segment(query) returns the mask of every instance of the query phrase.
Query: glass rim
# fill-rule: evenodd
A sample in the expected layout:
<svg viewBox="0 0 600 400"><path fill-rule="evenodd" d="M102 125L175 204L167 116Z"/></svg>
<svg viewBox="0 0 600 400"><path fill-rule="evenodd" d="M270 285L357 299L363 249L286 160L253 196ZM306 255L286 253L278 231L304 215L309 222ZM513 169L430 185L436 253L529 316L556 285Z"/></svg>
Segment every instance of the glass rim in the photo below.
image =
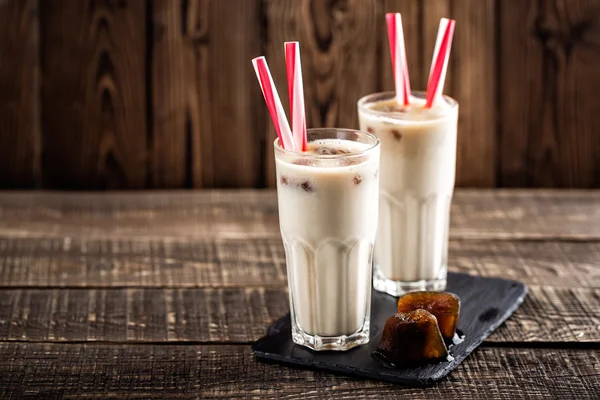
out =
<svg viewBox="0 0 600 400"><path fill-rule="evenodd" d="M367 148L359 151L349 153L341 154L326 155L309 153L310 152L301 152L285 149L280 146L279 138L277 138L273 142L276 152L296 157L301 157L313 159L323 159L330 160L350 158L362 156L366 155L380 147L380 141L378 137L370 133L358 129L344 128L320 127L322 128L313 128L307 129L307 133L324 132L328 131L337 132L344 132L362 135L374 141L374 143Z"/></svg>
<svg viewBox="0 0 600 400"><path fill-rule="evenodd" d="M374 110L368 107L367 104L373 103L374 98L383 97L379 100L385 100L392 99L396 96L394 91L385 91L368 94L362 97L357 101L357 106L360 111L372 115L383 117L410 121L409 119L401 118L406 114L399 112L390 112ZM443 94L442 96L449 106L446 112L433 118L421 122L427 122L444 119L452 115L452 112L457 109L459 105L458 101L451 97ZM412 95L421 98L425 98L427 92L421 91L412 91Z"/></svg>

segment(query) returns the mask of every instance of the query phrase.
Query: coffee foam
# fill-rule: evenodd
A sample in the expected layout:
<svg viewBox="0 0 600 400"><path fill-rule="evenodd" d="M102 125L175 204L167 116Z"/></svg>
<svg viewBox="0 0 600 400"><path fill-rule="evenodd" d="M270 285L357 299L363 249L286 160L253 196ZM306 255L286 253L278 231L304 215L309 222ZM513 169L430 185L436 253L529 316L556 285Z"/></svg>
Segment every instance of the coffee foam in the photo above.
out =
<svg viewBox="0 0 600 400"><path fill-rule="evenodd" d="M402 120L414 122L422 121L427 122L440 119L447 117L452 106L445 101L437 101L432 108L425 108L426 103L425 99L419 98L412 96L410 105L401 105L397 103L395 99L381 101L366 105L366 107L376 113L376 118L386 121L395 121Z"/></svg>

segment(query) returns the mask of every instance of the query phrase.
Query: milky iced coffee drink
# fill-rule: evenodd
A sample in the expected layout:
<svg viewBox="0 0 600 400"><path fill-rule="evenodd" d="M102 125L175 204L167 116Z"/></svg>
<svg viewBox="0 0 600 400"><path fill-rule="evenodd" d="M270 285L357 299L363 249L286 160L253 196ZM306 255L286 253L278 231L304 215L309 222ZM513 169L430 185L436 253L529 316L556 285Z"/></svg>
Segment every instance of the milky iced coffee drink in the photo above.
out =
<svg viewBox="0 0 600 400"><path fill-rule="evenodd" d="M408 291L421 290L442 290L446 287L449 216L455 177L458 105L455 100L444 96L429 109L425 107L425 93L413 92L409 106L399 106L392 92L369 95L358 101L360 129L374 134L381 142L380 191L380 202L378 232L375 247L373 284L376 289L397 296Z"/></svg>
<svg viewBox="0 0 600 400"><path fill-rule="evenodd" d="M372 256L377 227L379 174L379 141L372 135L360 131L324 128L308 130L308 151L296 152L285 150L275 141L277 185L280 227L285 250L289 289L293 342L316 350L345 350L368 342L369 334Z"/></svg>

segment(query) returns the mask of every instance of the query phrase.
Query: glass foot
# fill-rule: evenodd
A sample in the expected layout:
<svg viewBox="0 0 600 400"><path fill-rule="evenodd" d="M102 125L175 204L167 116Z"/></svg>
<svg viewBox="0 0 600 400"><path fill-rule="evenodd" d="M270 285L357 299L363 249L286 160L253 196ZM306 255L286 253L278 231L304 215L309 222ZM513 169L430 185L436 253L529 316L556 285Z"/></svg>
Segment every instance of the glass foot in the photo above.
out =
<svg viewBox="0 0 600 400"><path fill-rule="evenodd" d="M390 280L383 275L377 265L374 267L373 286L376 290L397 297L409 292L418 291L441 291L445 290L447 283L444 273L444 278L429 280L423 280L408 282ZM446 271L445 267L440 270Z"/></svg>
<svg viewBox="0 0 600 400"><path fill-rule="evenodd" d="M305 332L295 325L292 320L292 338L294 343L301 345L316 351L345 351L369 342L369 332L370 330L369 321L365 321L365 323L360 330L349 335L345 335L330 337L325 337L317 335L312 335Z"/></svg>

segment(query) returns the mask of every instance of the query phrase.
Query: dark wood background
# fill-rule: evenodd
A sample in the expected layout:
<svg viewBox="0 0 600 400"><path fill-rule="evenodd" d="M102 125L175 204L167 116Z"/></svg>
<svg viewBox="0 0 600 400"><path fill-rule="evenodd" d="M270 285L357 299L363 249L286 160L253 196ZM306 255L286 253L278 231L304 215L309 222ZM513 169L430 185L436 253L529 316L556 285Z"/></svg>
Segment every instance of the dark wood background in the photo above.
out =
<svg viewBox="0 0 600 400"><path fill-rule="evenodd" d="M250 61L256 55L266 54L282 97L287 100L284 72L283 41L301 41L309 126L357 127L356 100L366 93L393 88L383 15L387 11L402 11L413 88L424 88L439 19L444 15L458 20L446 91L461 102L457 185L485 187L506 186L600 187L600 0L71 0L0 0L0 187L88 189L210 187L258 187L273 186L272 129Z"/></svg>

